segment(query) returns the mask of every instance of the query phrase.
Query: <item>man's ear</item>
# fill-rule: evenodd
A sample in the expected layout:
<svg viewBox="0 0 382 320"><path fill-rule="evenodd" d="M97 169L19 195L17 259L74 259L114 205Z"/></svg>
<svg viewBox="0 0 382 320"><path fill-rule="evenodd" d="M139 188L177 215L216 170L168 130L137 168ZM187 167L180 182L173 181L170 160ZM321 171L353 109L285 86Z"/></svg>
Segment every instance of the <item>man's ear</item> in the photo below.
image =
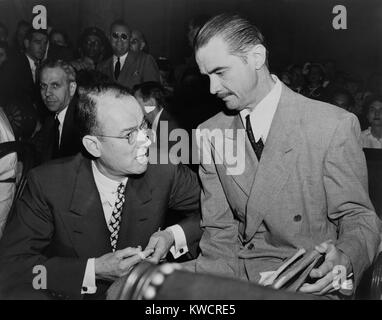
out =
<svg viewBox="0 0 382 320"><path fill-rule="evenodd" d="M73 81L74 82L70 82L69 86L70 92L70 96L73 97L76 91L77 85L77 83Z"/></svg>
<svg viewBox="0 0 382 320"><path fill-rule="evenodd" d="M82 139L82 142L87 152L96 158L99 158L101 155L101 146L99 141L97 137L89 135L85 135Z"/></svg>
<svg viewBox="0 0 382 320"><path fill-rule="evenodd" d="M30 45L30 40L28 39L24 39L23 43L26 50L27 49L28 49Z"/></svg>
<svg viewBox="0 0 382 320"><path fill-rule="evenodd" d="M266 53L267 55L266 49L262 44L258 44L258 45L253 46L250 50L248 54L248 58L253 64L256 70L258 70L262 68L265 64L266 60Z"/></svg>

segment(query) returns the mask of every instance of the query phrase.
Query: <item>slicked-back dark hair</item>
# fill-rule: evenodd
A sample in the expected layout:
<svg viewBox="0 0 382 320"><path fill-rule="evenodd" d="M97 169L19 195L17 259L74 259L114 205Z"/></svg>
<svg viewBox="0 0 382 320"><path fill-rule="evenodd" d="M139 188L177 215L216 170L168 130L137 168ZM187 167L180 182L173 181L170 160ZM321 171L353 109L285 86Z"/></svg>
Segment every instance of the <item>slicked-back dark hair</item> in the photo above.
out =
<svg viewBox="0 0 382 320"><path fill-rule="evenodd" d="M135 86L134 87L133 89L134 93L139 92L144 102L151 98L155 99L159 107L166 108L166 94L165 90L162 85L158 82L152 81L148 81L150 82L145 82Z"/></svg>
<svg viewBox="0 0 382 320"><path fill-rule="evenodd" d="M111 93L117 98L123 96L132 97L128 89L116 84L101 84L86 88L79 96L78 102L76 110L76 118L80 133L81 137L88 135L95 135L100 134L100 127L97 121L97 103L96 99L107 93Z"/></svg>
<svg viewBox="0 0 382 320"><path fill-rule="evenodd" d="M37 33L42 34L46 36L48 39L48 34L46 29L34 29L31 25L26 33L24 40L25 39L26 39L30 41L32 38L33 34Z"/></svg>
<svg viewBox="0 0 382 320"><path fill-rule="evenodd" d="M195 39L194 46L195 51L206 45L213 37L220 36L228 45L230 54L238 56L245 60L246 55L251 48L255 45L261 44L266 48L265 40L264 37L257 27L253 25L250 21L236 14L224 13L213 17L205 23L198 33Z"/></svg>

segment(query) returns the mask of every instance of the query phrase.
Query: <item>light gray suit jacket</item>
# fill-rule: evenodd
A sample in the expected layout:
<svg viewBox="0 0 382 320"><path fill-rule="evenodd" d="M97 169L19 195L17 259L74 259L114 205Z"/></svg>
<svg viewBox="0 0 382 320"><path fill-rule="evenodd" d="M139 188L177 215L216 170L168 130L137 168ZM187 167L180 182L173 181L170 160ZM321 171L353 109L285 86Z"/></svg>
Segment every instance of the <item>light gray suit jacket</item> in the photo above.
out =
<svg viewBox="0 0 382 320"><path fill-rule="evenodd" d="M380 224L368 195L366 162L360 143L360 130L358 120L353 114L328 104L306 98L283 86L280 100L265 145L260 162L258 162L247 137L241 136L245 139L244 172L238 175L227 175L227 168L232 167L225 160L216 139L202 139L201 148L214 159L212 163L201 163L200 176L202 183L202 227L204 231L200 244L201 253L192 267L195 271L226 275L258 282L260 278L260 272L275 270L301 246L308 250L329 239L350 258L356 282L375 257L380 239ZM234 134L224 131L225 147L238 145L237 129L245 130L239 114L231 115L220 113L201 125L200 129L232 129Z"/></svg>

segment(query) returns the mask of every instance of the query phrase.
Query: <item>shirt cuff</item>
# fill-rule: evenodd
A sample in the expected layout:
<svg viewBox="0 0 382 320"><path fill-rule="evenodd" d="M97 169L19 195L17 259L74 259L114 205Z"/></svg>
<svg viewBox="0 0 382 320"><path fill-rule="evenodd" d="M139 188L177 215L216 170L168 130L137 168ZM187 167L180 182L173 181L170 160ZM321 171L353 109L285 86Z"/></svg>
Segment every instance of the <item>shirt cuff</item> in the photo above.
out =
<svg viewBox="0 0 382 320"><path fill-rule="evenodd" d="M88 258L84 277L81 290L81 294L92 294L96 293L97 289L95 281L95 258Z"/></svg>
<svg viewBox="0 0 382 320"><path fill-rule="evenodd" d="M171 231L174 237L175 243L170 249L170 251L174 258L176 259L185 254L189 251L187 245L186 237L184 232L181 226L177 224L166 228L166 230Z"/></svg>

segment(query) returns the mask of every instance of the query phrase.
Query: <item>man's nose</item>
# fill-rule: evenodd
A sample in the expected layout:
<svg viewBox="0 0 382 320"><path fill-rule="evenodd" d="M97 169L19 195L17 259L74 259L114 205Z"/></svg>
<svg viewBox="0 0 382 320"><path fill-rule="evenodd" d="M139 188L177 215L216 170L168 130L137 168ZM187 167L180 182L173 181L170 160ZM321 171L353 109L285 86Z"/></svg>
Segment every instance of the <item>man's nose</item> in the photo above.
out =
<svg viewBox="0 0 382 320"><path fill-rule="evenodd" d="M149 147L152 143L152 142L149 137L148 130L151 130L149 129L147 130L139 130L137 136L137 145L138 143L140 147Z"/></svg>
<svg viewBox="0 0 382 320"><path fill-rule="evenodd" d="M218 92L219 86L219 82L216 76L212 75L211 77L210 75L210 93L212 94L216 94Z"/></svg>

